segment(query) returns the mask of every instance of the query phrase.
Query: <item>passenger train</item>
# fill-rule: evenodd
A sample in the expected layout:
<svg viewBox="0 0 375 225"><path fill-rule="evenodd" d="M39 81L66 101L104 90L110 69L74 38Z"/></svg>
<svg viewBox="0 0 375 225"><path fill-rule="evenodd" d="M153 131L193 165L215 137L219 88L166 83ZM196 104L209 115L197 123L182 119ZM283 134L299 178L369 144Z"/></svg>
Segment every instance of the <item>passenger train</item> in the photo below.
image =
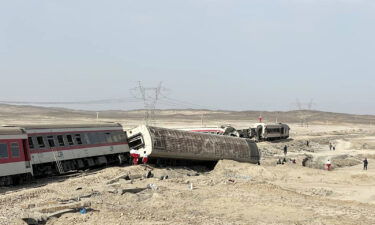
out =
<svg viewBox="0 0 375 225"><path fill-rule="evenodd" d="M158 159L193 161L206 161L214 162L221 159L230 159L243 162L258 163L261 157L260 152L255 142L248 139L242 139L229 136L235 132L235 128L216 131L224 135L215 135L198 133L154 127L142 126L129 131L129 145L127 134L120 124L112 123L104 124L81 124L59 125L28 125L6 126L0 127L0 186L4 186L21 183L35 177L62 174L69 171L80 170L97 166L118 163L122 164L130 159L130 148L139 150L140 157L150 157L151 160Z"/></svg>
<svg viewBox="0 0 375 225"><path fill-rule="evenodd" d="M0 127L0 186L21 182L33 176L37 176L55 174L60 174L68 171L81 169L118 162L123 163L128 158L129 150L126 134L120 124L87 124L65 125L36 125L14 126Z"/></svg>

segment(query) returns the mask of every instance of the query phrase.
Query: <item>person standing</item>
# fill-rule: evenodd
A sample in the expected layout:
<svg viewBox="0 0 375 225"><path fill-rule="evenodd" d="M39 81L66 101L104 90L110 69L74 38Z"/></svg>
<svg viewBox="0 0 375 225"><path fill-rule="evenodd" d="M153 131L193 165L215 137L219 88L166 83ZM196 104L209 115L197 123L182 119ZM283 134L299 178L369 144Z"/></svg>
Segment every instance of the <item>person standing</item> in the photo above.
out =
<svg viewBox="0 0 375 225"><path fill-rule="evenodd" d="M367 170L368 165L368 161L366 157L364 161L363 162L364 164L364 168L362 169Z"/></svg>
<svg viewBox="0 0 375 225"><path fill-rule="evenodd" d="M331 165L332 165L330 160L328 159L326 163L326 167L329 172L331 169Z"/></svg>
<svg viewBox="0 0 375 225"><path fill-rule="evenodd" d="M139 160L139 154L138 150L132 149L130 151L130 156L132 160L133 165L137 165Z"/></svg>
<svg viewBox="0 0 375 225"><path fill-rule="evenodd" d="M305 158L304 158L302 162L302 166L305 167L306 166L306 162L310 159L307 157Z"/></svg>
<svg viewBox="0 0 375 225"><path fill-rule="evenodd" d="M146 151L145 151L143 156L142 161L143 164L147 164L148 160L148 155L146 153Z"/></svg>
<svg viewBox="0 0 375 225"><path fill-rule="evenodd" d="M287 145L286 144L284 147L284 154L286 157L288 149Z"/></svg>
<svg viewBox="0 0 375 225"><path fill-rule="evenodd" d="M308 148L310 144L309 139L308 141L307 139L306 145Z"/></svg>
<svg viewBox="0 0 375 225"><path fill-rule="evenodd" d="M330 141L329 146L329 147L331 151L333 146L331 142Z"/></svg>

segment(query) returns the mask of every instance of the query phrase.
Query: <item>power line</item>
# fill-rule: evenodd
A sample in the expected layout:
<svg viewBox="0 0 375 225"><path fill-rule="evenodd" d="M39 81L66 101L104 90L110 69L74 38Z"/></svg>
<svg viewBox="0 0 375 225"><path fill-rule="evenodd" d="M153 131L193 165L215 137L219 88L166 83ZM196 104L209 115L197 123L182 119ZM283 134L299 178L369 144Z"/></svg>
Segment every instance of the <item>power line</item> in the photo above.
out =
<svg viewBox="0 0 375 225"><path fill-rule="evenodd" d="M162 91L162 83L161 81L157 87L144 87L141 82L140 80L138 83L138 87L133 89L133 91L137 89L139 97L135 96L136 98L140 98L143 102L144 104L145 114L144 118L146 126L154 122L155 118L155 110Z"/></svg>
<svg viewBox="0 0 375 225"><path fill-rule="evenodd" d="M302 103L298 100L300 99L296 99L296 105L299 111L298 112L298 116L300 120L300 122L302 127L304 126L308 127L309 125L309 117L311 117L311 112L313 105L315 105L312 98L308 103Z"/></svg>

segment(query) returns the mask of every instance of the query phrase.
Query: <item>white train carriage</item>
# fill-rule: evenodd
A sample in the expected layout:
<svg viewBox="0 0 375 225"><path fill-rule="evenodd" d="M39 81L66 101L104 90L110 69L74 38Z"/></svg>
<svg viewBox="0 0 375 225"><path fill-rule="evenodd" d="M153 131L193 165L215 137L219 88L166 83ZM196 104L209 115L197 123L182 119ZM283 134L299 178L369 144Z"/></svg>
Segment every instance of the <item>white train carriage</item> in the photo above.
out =
<svg viewBox="0 0 375 225"><path fill-rule="evenodd" d="M18 128L0 128L0 186L9 185L21 182L31 176L33 171L31 165L30 160L30 156L28 152L27 145L27 136L22 129Z"/></svg>
<svg viewBox="0 0 375 225"><path fill-rule="evenodd" d="M117 162L121 163L126 161L129 150L126 134L120 124L110 123L104 124L83 124L61 125L27 125L23 126L28 137L28 148L30 152L34 173L37 175L52 174L57 172L62 173L68 171Z"/></svg>
<svg viewBox="0 0 375 225"><path fill-rule="evenodd" d="M254 126L256 128L250 129L255 133L251 135L256 137L255 138L259 141L266 140L272 141L273 140L288 139L289 135L290 127L286 124L281 123L275 124L256 123Z"/></svg>
<svg viewBox="0 0 375 225"><path fill-rule="evenodd" d="M167 159L189 161L217 161L223 159L229 159L243 162L258 163L261 157L261 153L255 142L249 139L232 137L223 135L217 135L203 134L199 132L189 132L185 131L149 126L140 126L129 131L129 143L130 147L139 151L140 157L149 156L150 160L159 159Z"/></svg>

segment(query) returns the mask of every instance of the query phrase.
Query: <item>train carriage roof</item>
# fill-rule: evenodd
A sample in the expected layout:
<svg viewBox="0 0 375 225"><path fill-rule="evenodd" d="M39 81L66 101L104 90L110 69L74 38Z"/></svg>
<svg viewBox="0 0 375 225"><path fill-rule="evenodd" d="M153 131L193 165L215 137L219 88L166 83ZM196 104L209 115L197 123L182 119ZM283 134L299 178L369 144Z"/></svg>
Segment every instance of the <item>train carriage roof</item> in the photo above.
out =
<svg viewBox="0 0 375 225"><path fill-rule="evenodd" d="M24 131L19 127L0 127L0 135L17 135L24 134Z"/></svg>
<svg viewBox="0 0 375 225"><path fill-rule="evenodd" d="M3 125L3 128L12 128L19 127L23 128L27 130L34 129L55 129L74 128L99 128L118 127L122 127L121 124L117 123L97 123L87 124L81 123L79 124L28 124L18 125L20 124L14 125Z"/></svg>

